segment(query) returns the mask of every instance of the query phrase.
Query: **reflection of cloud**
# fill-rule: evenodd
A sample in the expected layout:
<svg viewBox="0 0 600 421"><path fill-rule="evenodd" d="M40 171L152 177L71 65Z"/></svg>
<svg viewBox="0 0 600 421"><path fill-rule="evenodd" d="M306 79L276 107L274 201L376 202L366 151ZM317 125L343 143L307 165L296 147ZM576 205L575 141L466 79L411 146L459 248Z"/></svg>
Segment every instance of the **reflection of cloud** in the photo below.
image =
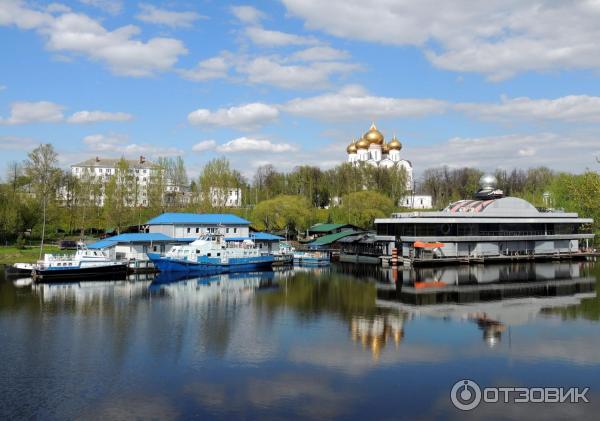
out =
<svg viewBox="0 0 600 421"><path fill-rule="evenodd" d="M377 360L373 359L370 352L366 352L358 346L353 347L346 343L336 342L332 343L322 342L323 343L293 347L289 354L289 358L292 362L312 365L340 371L350 375L361 375L375 367L405 363L440 363L450 358L450 348L437 344L425 345L402 343L398 349L387 347L382 350Z"/></svg>
<svg viewBox="0 0 600 421"><path fill-rule="evenodd" d="M211 411L222 413L238 413L250 409L272 413L277 410L296 411L295 416L314 418L330 418L342 415L349 406L348 403L352 398L351 394L333 385L333 379L322 374L310 374L282 373L271 378L243 378L232 384L222 384L212 381L208 383L196 382L183 386L183 392L193 398L201 407L206 407Z"/></svg>
<svg viewBox="0 0 600 421"><path fill-rule="evenodd" d="M168 420L177 419L180 415L175 407L164 396L121 396L107 399L101 402L98 406L90 408L82 414L81 413L79 419L92 420L98 420L153 419Z"/></svg>
<svg viewBox="0 0 600 421"><path fill-rule="evenodd" d="M573 364L588 365L600 364L600 353L597 352L600 348L600 338L588 335L584 336L569 336L560 340L540 336L539 334L534 336L529 333L526 336L518 337L518 343L513 332L513 342L511 348L505 350L510 358L526 360L563 360Z"/></svg>

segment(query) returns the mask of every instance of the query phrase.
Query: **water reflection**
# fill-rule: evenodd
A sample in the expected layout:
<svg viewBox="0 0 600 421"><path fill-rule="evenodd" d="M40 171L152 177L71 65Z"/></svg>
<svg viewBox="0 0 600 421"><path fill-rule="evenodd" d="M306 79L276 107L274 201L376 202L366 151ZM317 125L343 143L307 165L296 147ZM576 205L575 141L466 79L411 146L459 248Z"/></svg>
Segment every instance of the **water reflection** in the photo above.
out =
<svg viewBox="0 0 600 421"><path fill-rule="evenodd" d="M435 416L445 418L453 414L445 397L455 379L466 377L510 384L539 384L540 380L565 384L585 384L600 389L600 338L597 334L600 301L596 293L599 268L584 264L538 264L459 267L394 271L370 266L342 265L180 279L165 275L133 277L123 281L33 284L28 280L0 281L0 360L7 363L0 378L0 419L29 418L149 417L154 411L164 417L197 418L333 417L358 418L396 416L399 402L407 418L426 413L435 405ZM444 396L444 401L432 402L435 396Z"/></svg>

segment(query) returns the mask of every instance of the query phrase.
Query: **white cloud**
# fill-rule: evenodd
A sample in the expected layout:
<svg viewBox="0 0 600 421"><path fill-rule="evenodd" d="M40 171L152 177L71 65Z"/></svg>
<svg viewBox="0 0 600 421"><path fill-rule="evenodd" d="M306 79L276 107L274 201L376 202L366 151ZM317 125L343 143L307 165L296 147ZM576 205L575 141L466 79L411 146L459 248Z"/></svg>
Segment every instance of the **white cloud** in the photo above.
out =
<svg viewBox="0 0 600 421"><path fill-rule="evenodd" d="M123 4L122 0L79 0L80 3L90 6L95 7L109 13L113 14L117 14L121 12L123 8Z"/></svg>
<svg viewBox="0 0 600 421"><path fill-rule="evenodd" d="M283 32L274 30L268 30L258 26L251 26L246 28L245 32L252 42L258 45L274 47L280 47L290 45L315 45L320 43L315 37L307 37Z"/></svg>
<svg viewBox="0 0 600 421"><path fill-rule="evenodd" d="M195 68L191 69L183 69L178 72L185 78L194 81L203 81L207 80L227 77L230 66L228 62L227 55L223 53L223 55L210 58L199 62Z"/></svg>
<svg viewBox="0 0 600 421"><path fill-rule="evenodd" d="M4 85L0 85L0 91L2 91L6 89L6 86Z"/></svg>
<svg viewBox="0 0 600 421"><path fill-rule="evenodd" d="M271 141L244 137L239 137L217 147L218 152L226 153L249 152L267 152L278 153L295 151L299 148L293 145L284 143L272 143Z"/></svg>
<svg viewBox="0 0 600 421"><path fill-rule="evenodd" d="M335 75L343 75L359 69L361 67L355 64L334 61L330 62L316 62L305 65L289 65L283 64L275 57L258 57L237 65L237 71L246 75L248 82L252 83L273 85L281 88L296 89L303 89L301 88L313 89L320 88L328 85L330 78Z"/></svg>
<svg viewBox="0 0 600 421"><path fill-rule="evenodd" d="M503 97L500 104L478 103L466 103L454 105L455 109L486 119L512 120L516 119L527 120L559 120L567 122L600 122L600 97L584 95L571 95L554 99L531 99L526 97L510 98Z"/></svg>
<svg viewBox="0 0 600 421"><path fill-rule="evenodd" d="M231 11L241 22L249 24L256 24L265 17L264 13L254 7L250 6L231 6Z"/></svg>
<svg viewBox="0 0 600 421"><path fill-rule="evenodd" d="M348 86L336 93L330 93L308 98L300 98L294 99L283 105L282 110L292 114L329 121L353 120L367 117L373 119L391 117L416 117L444 112L447 107L447 103L443 101L434 99L419 99L384 97L370 95L362 88L358 86Z"/></svg>
<svg viewBox="0 0 600 421"><path fill-rule="evenodd" d="M194 145L193 144L192 150L196 152L201 152L215 149L217 145L216 141L211 139L209 140L204 140L199 142Z"/></svg>
<svg viewBox="0 0 600 421"><path fill-rule="evenodd" d="M33 139L28 137L12 136L0 136L0 150L17 150L21 151L35 147L38 143Z"/></svg>
<svg viewBox="0 0 600 421"><path fill-rule="evenodd" d="M0 118L0 124L12 125L34 123L53 123L62 121L64 117L62 111L64 107L54 103L46 101L41 101L37 102L15 102L11 104L10 109L11 109L9 118Z"/></svg>
<svg viewBox="0 0 600 421"><path fill-rule="evenodd" d="M46 6L45 10L49 13L67 13L71 11L72 10L69 6L59 3L52 3L47 6Z"/></svg>
<svg viewBox="0 0 600 421"><path fill-rule="evenodd" d="M473 3L469 0L456 0L440 2L433 0L405 0L401 2L386 0L332 0L325 2L318 0L282 0L290 13L304 19L308 28L321 30L339 37L362 40L394 45L413 45L425 50L428 58L434 65L448 70L479 72L494 80L510 77L516 73L529 70L543 71L553 69L600 69L600 43L596 42L600 35L600 5L595 1L558 2L551 0L514 1L494 0Z"/></svg>
<svg viewBox="0 0 600 421"><path fill-rule="evenodd" d="M47 39L46 47L51 51L81 54L93 60L106 63L114 73L131 76L149 76L159 72L171 69L181 55L187 54L187 50L180 40L172 38L158 37L152 38L145 42L134 38L141 31L138 27L131 25L123 26L112 31L108 30L97 21L83 14L65 13L57 17L25 7L22 2L15 0L8 0L0 3L0 25L15 25L22 29L35 29Z"/></svg>
<svg viewBox="0 0 600 421"><path fill-rule="evenodd" d="M412 147L408 143L403 151L408 158L412 160L416 168L422 170L426 168L445 165L452 167L472 166L486 170L492 170L496 168L528 168L538 166L547 166L554 169L569 171L578 173L590 168L597 168L596 156L600 156L600 139L594 136L584 135L564 135L553 133L534 133L472 138L453 138L443 142L425 146Z"/></svg>
<svg viewBox="0 0 600 421"><path fill-rule="evenodd" d="M68 118L67 121L70 123L81 124L101 122L114 121L120 122L121 121L129 121L133 119L133 115L127 113L121 112L114 112L92 111L78 111Z"/></svg>
<svg viewBox="0 0 600 421"><path fill-rule="evenodd" d="M192 112L188 115L188 121L193 124L200 125L207 125L223 127L235 127L243 129L252 129L277 119L279 112L276 107L266 104L256 102L234 107L219 109L213 112L207 109L199 109Z"/></svg>
<svg viewBox="0 0 600 421"><path fill-rule="evenodd" d="M291 55L289 59L296 61L319 61L344 60L349 58L350 54L346 51L337 49L327 46L317 46L315 47L311 47L297 52Z"/></svg>
<svg viewBox="0 0 600 421"><path fill-rule="evenodd" d="M139 33L139 28L130 24L112 31L108 31L96 21L84 15L76 14L65 14L55 19L51 27L45 31L48 35L48 49L55 51L67 51L85 54L93 59L106 62L115 73L132 76L148 76L160 71L169 70L176 62L179 56L188 52L181 41L171 38L153 38L146 42L139 41L131 38Z"/></svg>
<svg viewBox="0 0 600 421"><path fill-rule="evenodd" d="M174 147L165 147L148 144L143 144L129 143L129 138L126 134L112 133L107 134L96 134L85 136L82 141L87 145L90 152L102 153L111 156L115 156L120 155L132 157L141 154L147 156L176 156L184 154L182 150Z"/></svg>
<svg viewBox="0 0 600 421"><path fill-rule="evenodd" d="M14 25L21 29L34 29L51 23L53 19L52 15L25 7L20 0L5 0L0 3L0 25L3 26Z"/></svg>
<svg viewBox="0 0 600 421"><path fill-rule="evenodd" d="M173 28L178 27L184 27L188 28L192 26L195 21L204 17L193 11L180 12L165 10L149 4L139 4L141 11L136 17L138 19L148 23L153 23L168 26Z"/></svg>

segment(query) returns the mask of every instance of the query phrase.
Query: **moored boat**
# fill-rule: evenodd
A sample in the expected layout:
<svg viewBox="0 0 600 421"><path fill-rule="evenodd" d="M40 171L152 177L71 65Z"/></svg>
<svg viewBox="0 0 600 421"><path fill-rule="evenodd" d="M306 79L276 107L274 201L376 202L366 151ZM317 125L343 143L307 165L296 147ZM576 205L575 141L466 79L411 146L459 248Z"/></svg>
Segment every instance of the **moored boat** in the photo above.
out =
<svg viewBox="0 0 600 421"><path fill-rule="evenodd" d="M293 256L294 260L294 264L302 265L321 266L326 266L330 264L330 258L328 254L324 252L320 252L316 251L312 252L306 251L302 251L298 252L295 252Z"/></svg>
<svg viewBox="0 0 600 421"><path fill-rule="evenodd" d="M75 255L60 255L46 254L43 261L41 261L33 268L32 272L33 278L37 281L43 281L57 279L61 280L68 279L87 279L96 278L111 279L125 276L127 272L127 264L125 263L112 260L106 251L102 250L90 250L83 244L79 244Z"/></svg>
<svg viewBox="0 0 600 421"><path fill-rule="evenodd" d="M163 256L155 253L148 253L148 257L160 272L178 272L210 274L215 273L238 272L272 267L274 260L273 255L263 254L250 239L239 242L225 241L222 235L204 235L188 245L174 246Z"/></svg>
<svg viewBox="0 0 600 421"><path fill-rule="evenodd" d="M30 263L16 263L12 265L7 265L5 268L5 272L6 276L10 277L23 276L30 276L36 264Z"/></svg>

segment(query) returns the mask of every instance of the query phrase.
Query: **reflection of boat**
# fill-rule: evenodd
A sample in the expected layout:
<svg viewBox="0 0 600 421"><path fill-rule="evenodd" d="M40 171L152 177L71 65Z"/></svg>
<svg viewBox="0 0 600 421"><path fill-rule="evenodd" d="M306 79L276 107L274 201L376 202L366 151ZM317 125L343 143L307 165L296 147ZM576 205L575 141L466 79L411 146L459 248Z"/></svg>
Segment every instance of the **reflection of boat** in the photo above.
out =
<svg viewBox="0 0 600 421"><path fill-rule="evenodd" d="M254 290L259 289L267 288L273 285L274 272L270 271L254 271L202 276L197 276L183 275L180 273L161 273L149 287L149 291L154 295L175 298L189 302L203 302L217 296L230 298L241 297L245 297L252 294Z"/></svg>
<svg viewBox="0 0 600 421"><path fill-rule="evenodd" d="M205 273L221 273L254 270L262 268L270 268L274 260L273 256L262 254L252 241L246 240L240 243L230 241L226 242L221 235L207 235L201 237L188 245L175 246L163 256L153 253L148 253L148 257L152 260L155 266L162 272Z"/></svg>
<svg viewBox="0 0 600 421"><path fill-rule="evenodd" d="M75 255L61 255L45 254L44 260L38 263L33 269L32 274L34 279L44 281L59 279L77 279L84 280L92 278L113 279L117 279L124 278L127 272L127 265L124 263L113 261L109 256L107 252L103 250L92 250L87 248L84 244L80 244Z"/></svg>
<svg viewBox="0 0 600 421"><path fill-rule="evenodd" d="M327 253L315 251L313 252L303 251L305 252L296 252L293 254L294 262L295 264L304 265L325 266L330 264L330 258Z"/></svg>
<svg viewBox="0 0 600 421"><path fill-rule="evenodd" d="M33 280L32 279L31 277L26 277L28 278L20 278L16 279L13 281L13 285L18 288L21 288L26 287L32 285Z"/></svg>

